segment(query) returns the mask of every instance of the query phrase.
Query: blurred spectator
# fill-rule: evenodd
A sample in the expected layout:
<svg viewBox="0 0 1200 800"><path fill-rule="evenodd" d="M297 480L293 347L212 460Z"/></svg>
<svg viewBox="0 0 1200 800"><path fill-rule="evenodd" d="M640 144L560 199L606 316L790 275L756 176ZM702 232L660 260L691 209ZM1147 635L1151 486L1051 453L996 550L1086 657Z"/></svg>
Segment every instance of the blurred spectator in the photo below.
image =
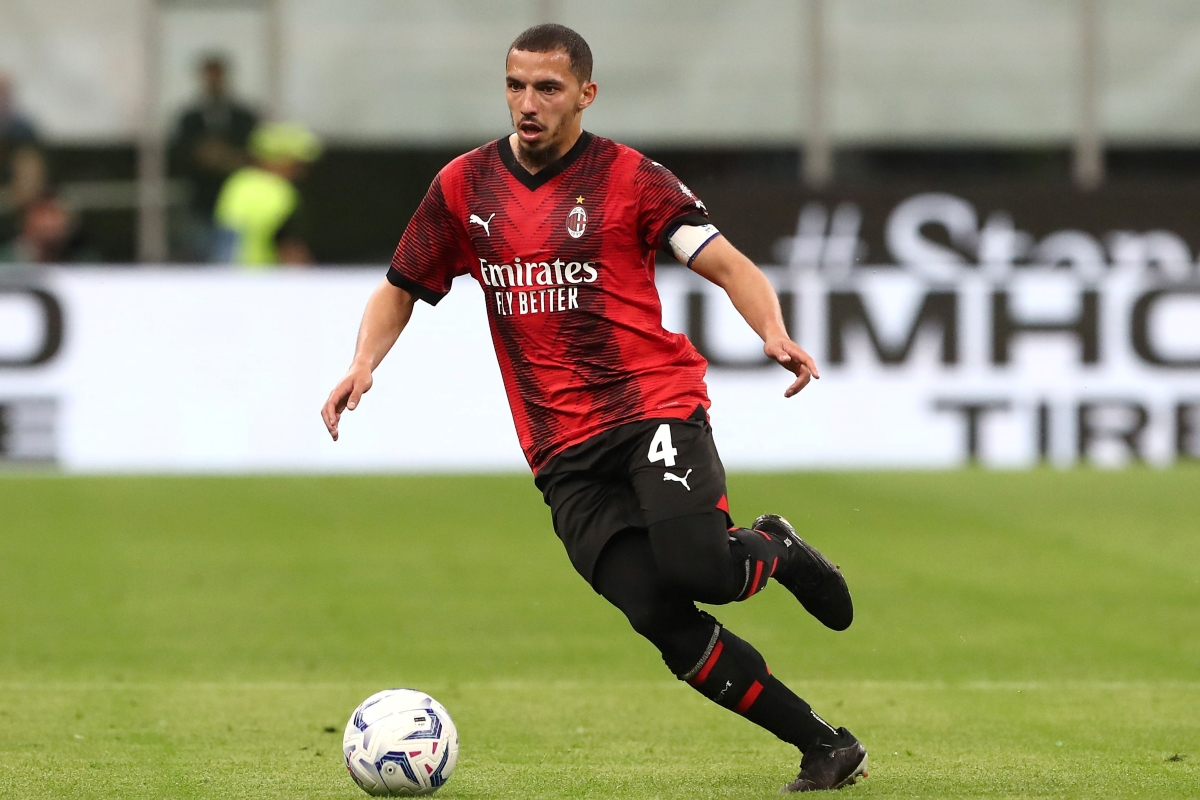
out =
<svg viewBox="0 0 1200 800"><path fill-rule="evenodd" d="M19 264L41 264L93 262L100 261L97 253L88 247L85 236L75 216L55 194L45 194L25 204L20 217L20 230L16 238L0 248L0 263Z"/></svg>
<svg viewBox="0 0 1200 800"><path fill-rule="evenodd" d="M311 264L312 256L306 242L301 196L295 184L303 175L308 165L319 157L322 146L316 136L300 125L284 123L260 125L251 135L250 148L256 164L238 170L227 180L218 197L214 218L217 226L217 260L255 268L262 268L278 264Z"/></svg>
<svg viewBox="0 0 1200 800"><path fill-rule="evenodd" d="M252 109L236 102L231 95L228 83L228 62L222 55L209 55L202 60L199 69L201 96L198 102L181 113L174 136L172 152L176 172L189 182L188 218L183 230L180 256L189 261L209 261L212 254L213 233L212 220L217 197L223 184L232 173L250 162L246 146L259 117Z"/></svg>
<svg viewBox="0 0 1200 800"><path fill-rule="evenodd" d="M16 111L14 104L14 91L11 79L8 75L0 72L0 188L5 196L0 199L0 213L6 210L17 210L44 192L46 178L45 163L40 150L36 128L30 119Z"/></svg>

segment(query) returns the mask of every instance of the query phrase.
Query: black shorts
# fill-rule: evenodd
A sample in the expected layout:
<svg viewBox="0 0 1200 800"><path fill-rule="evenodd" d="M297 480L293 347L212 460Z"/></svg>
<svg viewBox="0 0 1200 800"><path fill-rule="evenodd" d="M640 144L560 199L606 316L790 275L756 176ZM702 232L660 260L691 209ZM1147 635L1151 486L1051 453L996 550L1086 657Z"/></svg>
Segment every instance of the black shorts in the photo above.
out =
<svg viewBox="0 0 1200 800"><path fill-rule="evenodd" d="M629 528L645 528L660 521L717 510L728 513L725 472L716 449L704 407L700 407L687 419L651 419L625 424L597 435L554 456L537 474L535 481L552 513L553 525L577 571L591 584L594 566L607 541L615 534Z"/></svg>

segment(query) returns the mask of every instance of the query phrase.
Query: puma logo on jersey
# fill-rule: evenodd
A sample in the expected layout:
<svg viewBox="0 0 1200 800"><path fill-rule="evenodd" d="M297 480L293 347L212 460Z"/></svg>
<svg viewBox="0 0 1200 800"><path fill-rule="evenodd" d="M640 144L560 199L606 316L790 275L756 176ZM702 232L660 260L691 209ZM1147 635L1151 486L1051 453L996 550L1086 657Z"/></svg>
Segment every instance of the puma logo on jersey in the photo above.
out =
<svg viewBox="0 0 1200 800"><path fill-rule="evenodd" d="M680 482L690 493L690 486L687 481L688 477L693 470L692 469L688 469L684 476L681 477L666 471L663 478L664 481L675 481Z"/></svg>
<svg viewBox="0 0 1200 800"><path fill-rule="evenodd" d="M727 680L725 685L713 701L719 703L720 701L725 695L732 686L732 682Z"/></svg>
<svg viewBox="0 0 1200 800"><path fill-rule="evenodd" d="M486 221L476 214L471 214L469 218L469 224L472 223L477 224L484 228L486 234L490 239L490 230L489 228L491 220L495 217L495 212L493 212Z"/></svg>

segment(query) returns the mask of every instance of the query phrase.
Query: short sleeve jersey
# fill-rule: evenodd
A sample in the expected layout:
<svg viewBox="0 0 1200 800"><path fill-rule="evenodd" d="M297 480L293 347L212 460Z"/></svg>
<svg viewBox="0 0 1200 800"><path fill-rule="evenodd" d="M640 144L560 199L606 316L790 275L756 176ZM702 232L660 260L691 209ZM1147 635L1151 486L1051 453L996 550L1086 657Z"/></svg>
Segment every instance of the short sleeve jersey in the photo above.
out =
<svg viewBox="0 0 1200 800"><path fill-rule="evenodd" d="M633 421L656 418L685 419L699 406L709 407L704 377L707 364L686 337L663 329L660 299L654 281L655 253L673 222L708 215L705 206L668 169L626 146L585 132L565 156L533 175L518 164L506 137L462 155L441 170L403 234L388 273L389 281L434 305L449 291L455 276L470 274L482 287L493 341L521 446L534 473L556 454L603 431Z"/></svg>

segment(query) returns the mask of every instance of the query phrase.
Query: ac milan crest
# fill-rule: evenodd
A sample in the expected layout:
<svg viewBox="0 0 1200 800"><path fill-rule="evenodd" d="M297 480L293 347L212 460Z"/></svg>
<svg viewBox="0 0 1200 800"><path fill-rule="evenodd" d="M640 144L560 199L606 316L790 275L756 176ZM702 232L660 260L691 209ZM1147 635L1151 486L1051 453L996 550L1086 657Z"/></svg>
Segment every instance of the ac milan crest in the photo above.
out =
<svg viewBox="0 0 1200 800"><path fill-rule="evenodd" d="M567 231L572 238L580 238L584 233L586 228L587 216L585 209L581 206L577 205L569 213L567 218L566 227Z"/></svg>

